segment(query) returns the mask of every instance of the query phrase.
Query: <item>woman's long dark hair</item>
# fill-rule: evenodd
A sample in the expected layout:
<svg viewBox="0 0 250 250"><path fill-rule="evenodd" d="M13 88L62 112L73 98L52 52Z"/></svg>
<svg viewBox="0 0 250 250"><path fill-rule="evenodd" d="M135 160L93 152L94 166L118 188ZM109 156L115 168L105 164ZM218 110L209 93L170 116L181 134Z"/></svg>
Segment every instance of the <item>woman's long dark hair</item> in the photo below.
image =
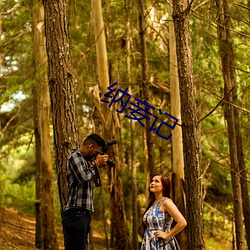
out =
<svg viewBox="0 0 250 250"><path fill-rule="evenodd" d="M169 178L167 176L160 173L156 173L158 174L155 174L151 177L150 182L151 184L152 179L156 176L160 176L163 188L163 197L167 197L170 198L171 187L171 183ZM147 210L151 207L155 200L155 195L150 190L150 186L149 189L149 197L146 209L144 213L145 214ZM146 230L146 226L143 222L144 226L144 231Z"/></svg>
<svg viewBox="0 0 250 250"><path fill-rule="evenodd" d="M170 179L166 176L160 173L156 173L158 174L155 174L151 177L150 182L151 184L152 179L156 176L160 176L161 178L161 180L163 188L163 197L167 197L170 198L171 186ZM150 190L150 186L149 188L149 197L145 213L148 209L149 209L155 200L155 195Z"/></svg>

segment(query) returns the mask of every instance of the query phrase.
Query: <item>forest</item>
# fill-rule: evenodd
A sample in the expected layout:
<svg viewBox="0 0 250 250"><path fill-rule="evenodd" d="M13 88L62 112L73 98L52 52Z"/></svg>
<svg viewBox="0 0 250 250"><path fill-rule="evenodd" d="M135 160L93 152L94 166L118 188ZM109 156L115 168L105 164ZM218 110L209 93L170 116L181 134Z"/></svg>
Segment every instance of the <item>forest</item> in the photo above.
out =
<svg viewBox="0 0 250 250"><path fill-rule="evenodd" d="M170 177L172 186L171 198L187 220L187 227L176 236L182 250L211 250L230 249L245 250L250 248L250 95L250 0L92 0L88 1L62 0L0 0L0 250L6 234L2 233L5 221L3 209L12 209L24 216L29 216L35 219L34 239L30 240L31 249L64 249L56 231L61 230L61 214L68 192L66 182L66 159L71 149L78 148L86 136L92 133L100 134L107 142L115 139L117 143L109 147L108 155L115 165L100 169L101 186L94 189L94 202L93 225L90 235L89 249L139 250L143 232L142 219L148 201L150 177L156 173L162 173ZM103 234L102 244L91 240L96 232ZM9 249L26 249L18 246L10 245Z"/></svg>

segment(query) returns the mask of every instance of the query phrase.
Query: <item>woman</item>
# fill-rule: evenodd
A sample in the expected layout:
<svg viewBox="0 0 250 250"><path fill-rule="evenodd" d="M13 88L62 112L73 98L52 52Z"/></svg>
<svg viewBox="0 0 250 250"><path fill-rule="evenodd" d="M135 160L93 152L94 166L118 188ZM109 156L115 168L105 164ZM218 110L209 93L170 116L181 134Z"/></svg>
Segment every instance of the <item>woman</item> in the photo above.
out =
<svg viewBox="0 0 250 250"><path fill-rule="evenodd" d="M150 191L148 205L145 213L143 219L144 224L146 229L145 230L141 247L141 250L173 250L180 249L177 241L174 236L180 232L187 224L185 219L173 202L170 198L170 180L165 176L161 174L155 174L151 179L149 190ZM176 225L171 230L171 225L174 219Z"/></svg>

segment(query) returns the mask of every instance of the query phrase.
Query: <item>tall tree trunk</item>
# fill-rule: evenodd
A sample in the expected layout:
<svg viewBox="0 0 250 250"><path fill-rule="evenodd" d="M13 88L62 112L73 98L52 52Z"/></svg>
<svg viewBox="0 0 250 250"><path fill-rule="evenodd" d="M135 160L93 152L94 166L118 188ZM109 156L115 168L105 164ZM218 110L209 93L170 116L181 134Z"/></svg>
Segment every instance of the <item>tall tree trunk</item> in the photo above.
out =
<svg viewBox="0 0 250 250"><path fill-rule="evenodd" d="M130 121L130 130L131 138L130 136L131 146L130 154L131 158L131 167L132 195L132 246L134 250L138 250L138 216L137 195L137 183L136 172L137 172L135 159L134 130L134 122L131 118ZM127 77L127 81L130 87L130 95L131 93L131 77L130 48L130 36L131 8L131 0L125 0L124 3L125 3L126 17L126 65Z"/></svg>
<svg viewBox="0 0 250 250"><path fill-rule="evenodd" d="M143 100L149 100L149 90L147 82L149 77L148 76L148 62L147 58L146 37L146 28L145 11L144 0L138 0L139 14L139 31L140 35L141 51L141 55L142 77L142 84L140 88L140 94ZM149 130L151 126L151 121L147 119L146 120L145 133L146 137L147 155L146 160L148 161L145 166L148 166L146 179L146 183L149 183L149 179L152 175L154 172L154 162L155 164L154 156L154 152L153 150L154 146L152 132L150 131Z"/></svg>
<svg viewBox="0 0 250 250"><path fill-rule="evenodd" d="M33 7L34 5L33 16L33 52L35 76L35 81L33 94L34 102L34 124L36 143L36 164L37 168L36 173L36 196L39 201L37 204L36 223L36 247L43 249L51 249L55 250L58 249L55 219L53 196L53 184L52 165L50 141L50 109L49 86L48 88L46 65L47 61L45 45L44 28L44 11L42 1L34 0Z"/></svg>
<svg viewBox="0 0 250 250"><path fill-rule="evenodd" d="M250 249L250 203L248 191L248 185L247 174L244 157L243 148L242 137L240 129L240 121L238 109L234 108L235 121L236 135L237 149L239 165L240 174L241 178L240 177L241 185L242 205L243 209L244 221L245 228L246 238L248 249ZM237 94L236 97L237 99Z"/></svg>
<svg viewBox="0 0 250 250"><path fill-rule="evenodd" d="M2 0L0 0L0 37L2 37ZM2 58L2 54L0 51L0 69L2 66L3 61Z"/></svg>
<svg viewBox="0 0 250 250"><path fill-rule="evenodd" d="M105 36L103 19L102 14L101 0L92 0L93 9L94 27L96 43L97 64L98 78L99 83L101 92L101 96L102 95L108 91L107 89L109 85L108 63L106 47L106 40Z"/></svg>
<svg viewBox="0 0 250 250"><path fill-rule="evenodd" d="M185 184L186 198L186 216L188 225L187 230L187 249L193 250L204 249L203 228L202 200L201 181L200 177L201 173L199 155L198 127L196 113L196 106L194 93L193 66L189 21L190 17L190 10L187 5L187 1L183 0L173 0L173 17L175 30L176 40L177 59L178 65L178 71L180 86L181 114L182 120L183 147L184 159Z"/></svg>
<svg viewBox="0 0 250 250"><path fill-rule="evenodd" d="M66 166L67 156L72 148L78 148L78 133L76 124L75 105L75 96L71 62L70 58L67 11L67 4L66 0L43 0L45 17L45 25L46 45L48 60L48 77L51 101L52 118L54 134L55 160L58 177L58 185L61 208L62 209L66 202L68 192L66 182Z"/></svg>
<svg viewBox="0 0 250 250"><path fill-rule="evenodd" d="M236 100L237 96L236 81L236 74L234 66L234 56L231 36L230 31L230 21L229 4L227 0L216 0L217 7L218 13L218 27L219 49L222 65L222 69L224 81L224 93L226 102L225 105L225 117L227 122L228 132L229 147L230 151L231 171L231 175L233 191L234 203L235 223L236 235L236 239L237 249L245 249L244 235L243 222L243 213L241 193L241 183L240 176L241 174L239 164L237 144L237 139L236 122L239 120L236 116L235 109L232 104L234 104Z"/></svg>
<svg viewBox="0 0 250 250"><path fill-rule="evenodd" d="M132 186L132 211L132 240L133 244L132 245L134 250L138 250L138 214L137 191L137 179L136 174L137 172L135 158L135 147L134 142L135 138L134 133L135 128L133 120L130 120L130 124L131 142L131 166Z"/></svg>
<svg viewBox="0 0 250 250"><path fill-rule="evenodd" d="M0 0L0 37L2 37L2 0ZM2 74L2 65L3 63L2 58L2 54L0 51L0 74ZM0 143L1 141L2 133L1 120L0 118ZM0 208L2 205L2 195L0 195ZM0 182L0 193L2 193L2 182ZM0 209L0 216L2 219L2 209ZM1 230L1 224L3 223L0 223L0 232Z"/></svg>
<svg viewBox="0 0 250 250"><path fill-rule="evenodd" d="M102 215L103 219L104 231L106 243L106 250L109 250L109 246L108 231L108 226L106 220L106 215L105 217L106 212L104 211L106 211L104 199L103 192L103 188L101 185L100 189L100 193L102 206Z"/></svg>
<svg viewBox="0 0 250 250"><path fill-rule="evenodd" d="M248 0L248 16L249 20L248 21L250 27L250 0Z"/></svg>
<svg viewBox="0 0 250 250"><path fill-rule="evenodd" d="M37 28L39 12L38 3L34 0L33 21L33 50L34 70L35 68L34 77L36 80L36 84L34 84L33 89L33 95L34 101L33 99L34 111L34 124L36 152L36 205L35 203L36 209L36 225L35 246L39 249L43 249L43 233L41 209L42 201L41 202L42 190L41 182L42 177L41 160L41 141L40 134L38 128L40 129L39 124L41 122L38 115L39 109L40 109L38 100L40 90L38 90L38 83L40 82L36 76L39 76L38 72L43 72L40 64L41 64L44 59L46 64L46 56L41 59L41 53L41 49L38 49L40 45L39 40L38 32ZM43 85L45 84L47 79L46 78L41 81ZM45 77L41 74L40 78ZM46 72L44 69L44 75ZM43 67L45 70L45 65ZM42 29L42 27L39 28ZM36 59L39 58L39 60Z"/></svg>
<svg viewBox="0 0 250 250"><path fill-rule="evenodd" d="M112 169L113 173L112 187L111 194L111 204L113 225L114 235L114 245L115 249L123 250L129 249L128 233L127 228L126 222L126 218L124 206L122 184L122 176L121 165L118 156L118 146L117 144L113 146L113 157L116 158L116 164L114 169ZM98 68L98 77L100 89L102 95L108 91L109 82L107 53L106 48L106 44L104 28L102 13L101 0L95 0L92 2L93 6L93 10L94 24L96 44L97 62ZM103 134L106 141L114 138L120 134L120 129L115 122L117 118L117 114L115 112L114 106L108 109L105 103L102 107L102 111L103 115L106 119L102 121L103 123ZM106 121L110 121L109 123Z"/></svg>
<svg viewBox="0 0 250 250"><path fill-rule="evenodd" d="M173 198L175 203L183 215L185 215L185 202L184 181L184 160L183 153L182 134L182 130L180 126L176 126L172 133L172 170L173 168L172 182ZM179 85L178 72L177 61L175 35L173 21L168 22L169 28L169 42L170 64L170 95L171 115L175 117L179 120L179 124L181 124L181 118L180 95ZM186 249L186 233L184 229L177 237L179 243L182 250ZM169 16L172 16L173 11L172 7L169 3L168 8Z"/></svg>

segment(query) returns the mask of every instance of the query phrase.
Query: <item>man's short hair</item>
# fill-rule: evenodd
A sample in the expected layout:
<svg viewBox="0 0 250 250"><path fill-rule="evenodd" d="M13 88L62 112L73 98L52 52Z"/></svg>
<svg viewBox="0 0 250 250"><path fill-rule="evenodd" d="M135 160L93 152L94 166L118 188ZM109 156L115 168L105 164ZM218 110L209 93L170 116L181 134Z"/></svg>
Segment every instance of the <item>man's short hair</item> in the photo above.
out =
<svg viewBox="0 0 250 250"><path fill-rule="evenodd" d="M84 145L94 144L96 146L103 147L105 146L105 142L104 139L97 134L92 134L88 136L87 136L84 141L83 144Z"/></svg>

